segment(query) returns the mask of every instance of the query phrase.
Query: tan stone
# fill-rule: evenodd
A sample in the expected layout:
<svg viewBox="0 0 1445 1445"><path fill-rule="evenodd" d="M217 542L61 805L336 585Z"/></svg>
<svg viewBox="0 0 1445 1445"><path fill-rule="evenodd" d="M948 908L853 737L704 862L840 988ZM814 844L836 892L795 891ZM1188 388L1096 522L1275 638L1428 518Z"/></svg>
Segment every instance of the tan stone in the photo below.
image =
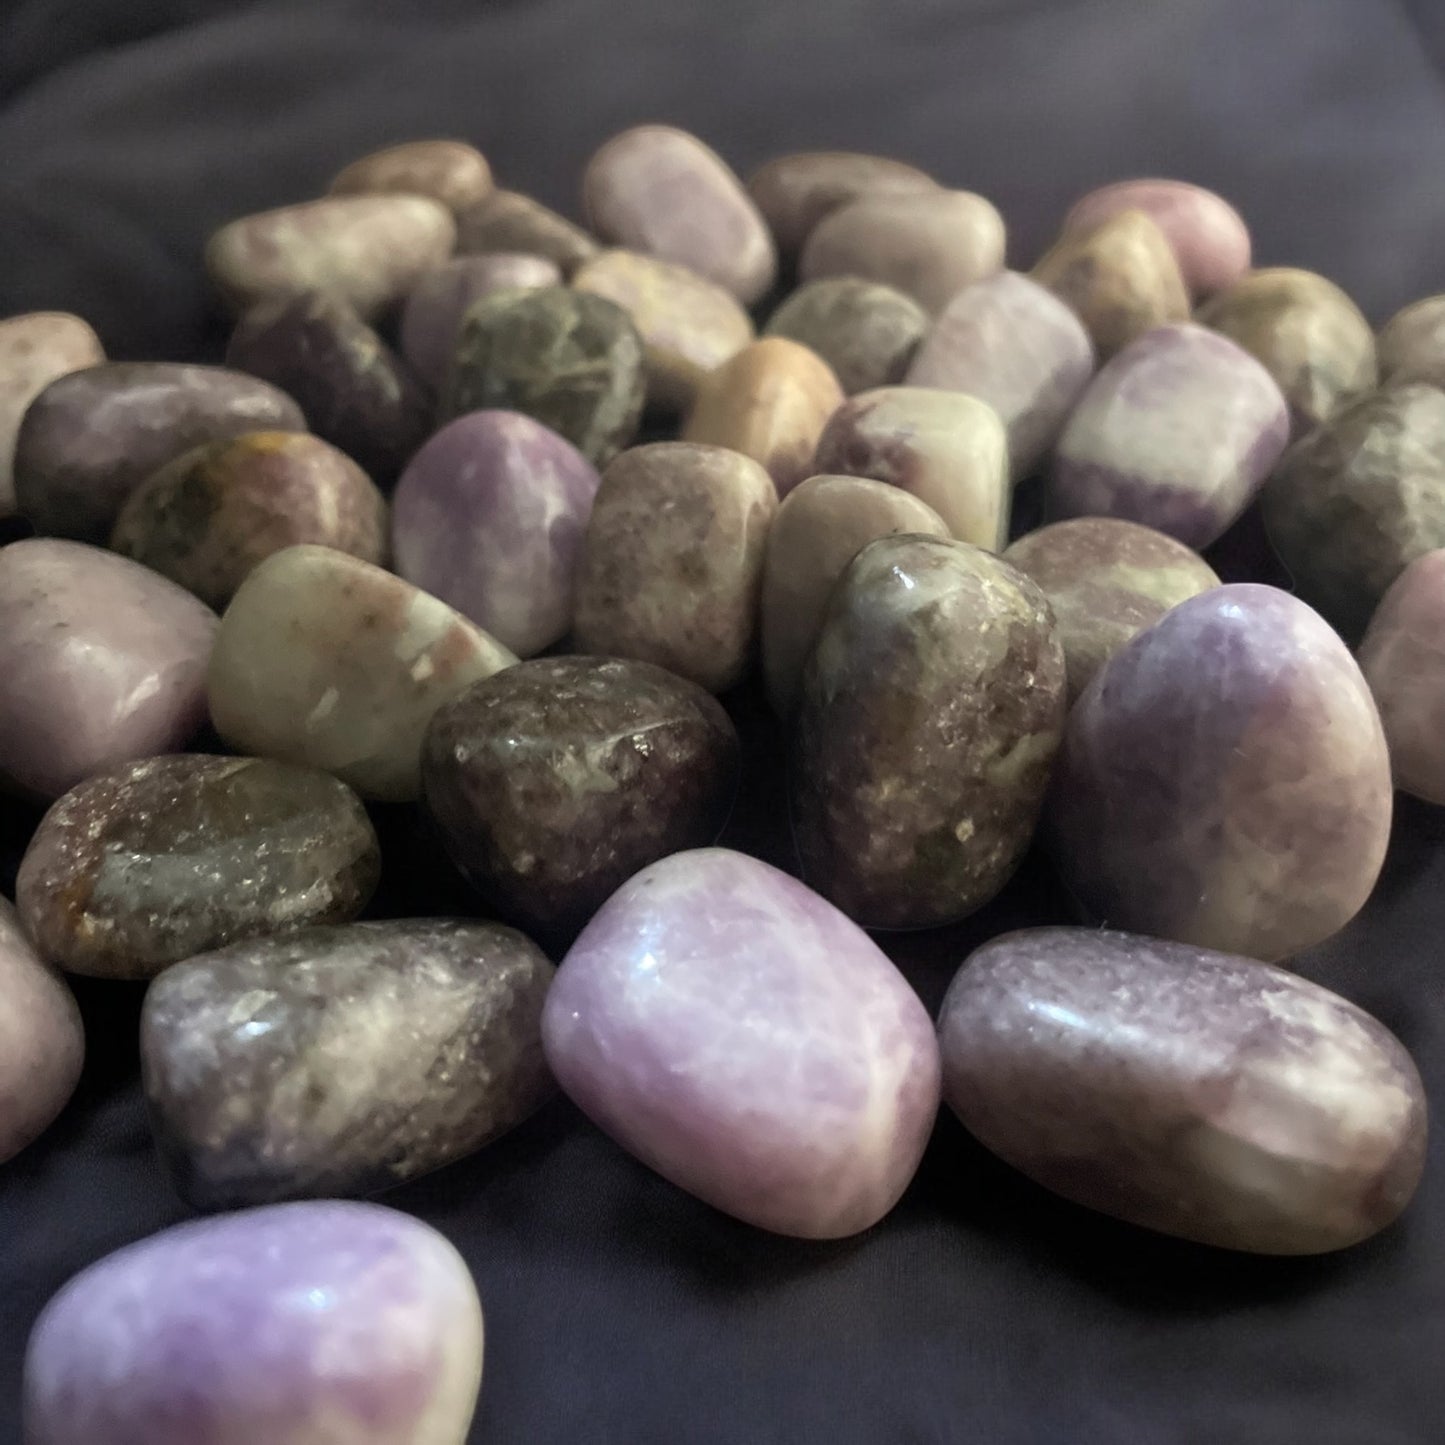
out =
<svg viewBox="0 0 1445 1445"><path fill-rule="evenodd" d="M484 156L471 145L457 140L437 139L403 143L370 153L350 163L334 178L329 189L331 194L376 194L407 193L427 196L458 212L481 201L492 191L492 171Z"/></svg>

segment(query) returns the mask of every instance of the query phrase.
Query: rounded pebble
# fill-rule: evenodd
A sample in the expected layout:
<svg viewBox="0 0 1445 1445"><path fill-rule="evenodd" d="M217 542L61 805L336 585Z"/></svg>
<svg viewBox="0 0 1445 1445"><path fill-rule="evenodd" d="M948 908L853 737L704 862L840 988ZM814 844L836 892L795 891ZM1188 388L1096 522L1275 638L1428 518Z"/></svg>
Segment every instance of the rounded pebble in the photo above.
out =
<svg viewBox="0 0 1445 1445"><path fill-rule="evenodd" d="M1382 382L1394 384L1424 382L1445 389L1445 294L1417 301L1397 312L1380 331L1377 340L1379 374Z"/></svg>
<svg viewBox="0 0 1445 1445"><path fill-rule="evenodd" d="M405 142L365 155L347 165L334 178L328 190L332 195L405 193L431 197L456 213L483 201L493 188L490 166L482 154L466 142L440 139Z"/></svg>
<svg viewBox="0 0 1445 1445"><path fill-rule="evenodd" d="M900 382L930 322L927 313L916 302L895 288L854 277L832 277L810 282L799 288L774 312L767 325L766 334L786 337L811 348L831 367L846 395Z"/></svg>
<svg viewBox="0 0 1445 1445"><path fill-rule="evenodd" d="M458 250L460 254L522 253L540 256L555 263L566 277L597 252L598 244L587 232L534 199L520 193L497 189L481 202L458 215Z"/></svg>

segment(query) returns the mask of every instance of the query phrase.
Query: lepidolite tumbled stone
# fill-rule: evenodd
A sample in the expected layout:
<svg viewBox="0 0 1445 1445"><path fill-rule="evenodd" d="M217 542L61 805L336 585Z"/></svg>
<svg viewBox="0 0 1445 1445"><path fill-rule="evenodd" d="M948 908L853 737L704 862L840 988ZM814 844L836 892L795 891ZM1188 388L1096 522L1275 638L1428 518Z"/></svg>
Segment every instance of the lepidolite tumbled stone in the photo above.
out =
<svg viewBox="0 0 1445 1445"><path fill-rule="evenodd" d="M587 527L578 574L574 638L579 651L639 659L662 666L714 692L724 692L742 679L754 658L764 547L779 500L772 479L759 463L726 448L686 442L662 442L626 451L604 473Z"/></svg>
<svg viewBox="0 0 1445 1445"><path fill-rule="evenodd" d="M182 588L129 560L80 543L33 538L0 549L0 721L0 776L7 785L39 798L53 799L90 775L119 763L183 747L203 724L206 715L205 676L216 627L216 615Z"/></svg>
<svg viewBox="0 0 1445 1445"><path fill-rule="evenodd" d="M1380 331L1376 341L1380 379L1383 383L1398 384L1418 381L1445 388L1445 295L1437 295L1414 302L1395 314Z"/></svg>
<svg viewBox="0 0 1445 1445"><path fill-rule="evenodd" d="M73 1278L45 1308L31 1336L23 1380L26 1440L36 1445L428 1445L464 1445L482 1374L482 1311L466 1264L442 1235L408 1215L375 1205L328 1201L265 1208L178 1226L109 1255Z"/></svg>
<svg viewBox="0 0 1445 1445"><path fill-rule="evenodd" d="M360 913L380 879L378 841L359 798L344 784L324 772L258 759L183 754L144 759L89 778L58 800L43 818L21 862L16 885L17 905L28 934L47 960L71 972L100 977L146 978L194 954L237 941L311 924L348 922Z"/></svg>
<svg viewBox="0 0 1445 1445"><path fill-rule="evenodd" d="M499 188L458 216L458 252L463 255L499 253L521 253L541 256L555 263L566 276L598 251L597 242L586 231L529 196Z"/></svg>
<svg viewBox="0 0 1445 1445"><path fill-rule="evenodd" d="M568 953L547 1000L542 1028L548 1061L563 1088L599 1127L661 1175L717 1208L764 1229L807 1238L837 1238L868 1228L893 1207L919 1165L940 1098L938 1053L926 1012L903 978L869 937L803 884L755 859L719 848L676 854L638 873L605 904Z"/></svg>
<svg viewBox="0 0 1445 1445"><path fill-rule="evenodd" d="M437 707L473 682L513 663L517 659L503 645L436 598L371 564L325 547L300 544L272 555L249 575L229 605L216 636L207 685L211 717L222 738L239 751L320 768L337 775L367 797L393 801L414 800L420 790L419 761L424 728Z"/></svg>
<svg viewBox="0 0 1445 1445"><path fill-rule="evenodd" d="M329 192L334 195L397 193L428 196L458 213L484 200L493 187L490 167L484 156L467 142L439 139L404 142L360 157L343 168L332 181Z"/></svg>
<svg viewBox="0 0 1445 1445"><path fill-rule="evenodd" d="M1047 829L1061 876L1088 916L1107 925L1272 961L1305 949L1341 929L1367 900L1384 860L1391 820L1391 781L1384 734L1365 680L1338 635L1304 603L1273 587L1235 583L1186 600L1104 663L1073 708L1050 795Z"/></svg>
<svg viewBox="0 0 1445 1445"><path fill-rule="evenodd" d="M1005 935L973 952L943 1002L939 1025L946 1101L979 1141L1040 1184L1078 1203L1144 1227L1220 1247L1269 1254L1313 1254L1349 1247L1387 1227L1406 1207L1422 1175L1427 1107L1419 1074L1404 1047L1383 1025L1348 1001L1291 973L1244 958L1126 933L1044 927Z"/></svg>
<svg viewBox="0 0 1445 1445"><path fill-rule="evenodd" d="M393 506L393 550L399 574L456 608L521 656L533 655L560 639L573 623L578 560L599 480L595 467L566 440L530 417L510 411L480 411L461 416L438 432L415 457L398 485Z"/></svg>
<svg viewBox="0 0 1445 1445"><path fill-rule="evenodd" d="M1202 548L1215 541L1246 508L1289 443L1289 417L1285 400L1267 370L1241 347L1208 329L1188 323L1153 329L1106 363L1084 392L1058 442L1049 480L1046 505L1052 517L1107 516L1133 521L1171 535L1191 547Z"/></svg>
<svg viewBox="0 0 1445 1445"><path fill-rule="evenodd" d="M564 657L528 661L477 684L440 709L428 728L423 755L423 798L451 857L498 913L545 938L570 938L626 879L660 857L714 842L727 818L738 784L739 744L723 708L702 689L651 664L614 658Z"/></svg>
<svg viewBox="0 0 1445 1445"><path fill-rule="evenodd" d="M882 538L864 547L840 579L802 676L790 783L793 827L805 879L861 924L882 928L928 927L960 919L988 902L1011 877L1032 837L1065 719L1065 662L1048 603L1033 582L987 551L948 539L903 534Z"/></svg>

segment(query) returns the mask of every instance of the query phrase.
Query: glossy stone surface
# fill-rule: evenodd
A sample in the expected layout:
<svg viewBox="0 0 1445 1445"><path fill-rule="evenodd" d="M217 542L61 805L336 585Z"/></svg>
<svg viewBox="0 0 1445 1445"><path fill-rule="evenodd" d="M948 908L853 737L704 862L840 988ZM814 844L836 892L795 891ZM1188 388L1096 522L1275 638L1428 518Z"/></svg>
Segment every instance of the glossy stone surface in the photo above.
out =
<svg viewBox="0 0 1445 1445"><path fill-rule="evenodd" d="M764 547L779 500L772 479L759 463L725 448L685 442L661 442L624 452L604 472L588 524L578 574L574 640L579 651L638 659L659 665L714 692L723 692L740 682L754 659Z"/></svg>
<svg viewBox="0 0 1445 1445"><path fill-rule="evenodd" d="M896 288L853 277L822 278L799 287L771 316L765 334L787 337L808 347L828 362L846 394L900 382L929 324L928 314L914 301Z"/></svg>
<svg viewBox="0 0 1445 1445"><path fill-rule="evenodd" d="M915 299L927 312L936 313L962 288L997 272L1004 265L1005 225L997 209L986 199L971 192L934 188L909 192L866 196L832 211L812 230L799 258L799 275L805 280L849 274L892 286Z"/></svg>
<svg viewBox="0 0 1445 1445"><path fill-rule="evenodd" d="M727 819L739 780L739 743L732 724L719 704L699 687L648 663L614 658L564 657L528 661L473 686L437 712L428 729L423 756L423 799L452 859L498 913L546 939L570 939L618 887L643 867L667 855L714 842Z"/></svg>
<svg viewBox="0 0 1445 1445"><path fill-rule="evenodd" d="M991 405L1006 428L1012 477L1017 480L1033 472L1046 458L1096 366L1091 338L1076 314L1053 293L1030 278L1011 271L1002 271L959 292L938 316L913 359L905 380L909 385L965 392Z"/></svg>
<svg viewBox="0 0 1445 1445"><path fill-rule="evenodd" d="M307 423L294 399L263 380L224 368L161 362L117 362L68 373L45 388L27 410L17 439L14 464L17 506L40 533L104 543L123 504L135 487L174 457L204 443L258 430L306 431Z"/></svg>
<svg viewBox="0 0 1445 1445"><path fill-rule="evenodd" d="M511 411L477 411L460 417L440 430L414 458L398 486L393 505L393 550L399 574L456 608L520 655L532 655L560 639L573 623L577 567L599 479L596 469L569 442L530 417Z"/></svg>
<svg viewBox="0 0 1445 1445"><path fill-rule="evenodd" d="M193 958L163 973L147 992L140 1031L144 1088L161 1153L180 1194L196 1208L212 1209L305 1196L363 1194L389 1187L470 1154L529 1117L554 1091L542 1054L539 1021L553 966L523 934L493 923L424 919L310 929L244 942Z"/></svg>
<svg viewBox="0 0 1445 1445"><path fill-rule="evenodd" d="M1385 383L1423 382L1445 389L1445 295L1437 295L1414 302L1395 314L1380 331L1376 341L1380 380Z"/></svg>
<svg viewBox="0 0 1445 1445"><path fill-rule="evenodd" d="M752 858L725 849L676 854L637 874L605 904L566 956L544 1009L543 1036L548 1060L562 1087L599 1127L659 1174L715 1207L762 1228L805 1238L839 1238L868 1228L893 1207L917 1168L934 1121L939 1097L939 1063L928 1015L902 976L866 934L798 881Z"/></svg>
<svg viewBox="0 0 1445 1445"><path fill-rule="evenodd" d="M216 627L215 615L189 593L133 562L84 544L33 538L0 548L0 674L7 680L0 692L0 777L7 786L41 799L54 799L85 778L121 762L182 748L205 721L205 672Z"/></svg>
<svg viewBox="0 0 1445 1445"><path fill-rule="evenodd" d="M1136 522L1168 534L1197 549L1214 542L1247 507L1289 443L1289 417L1286 402L1268 372L1247 351L1212 331L1189 323L1155 328L1106 363L1081 396L1058 442L1049 477L1046 506L1051 517L1108 516Z"/></svg>
<svg viewBox="0 0 1445 1445"><path fill-rule="evenodd" d="M473 682L516 661L504 646L434 597L372 565L325 547L302 545L274 554L252 572L227 608L217 635L207 683L211 717L222 738L236 750L332 771L366 797L405 802L418 796L420 747L425 727L435 709Z"/></svg>
<svg viewBox="0 0 1445 1445"><path fill-rule="evenodd" d="M781 497L814 471L814 457L824 426L845 397L828 364L807 348L781 337L765 337L746 347L704 380L682 430L683 440L729 448L755 460L768 470Z"/></svg>
<svg viewBox="0 0 1445 1445"><path fill-rule="evenodd" d="M1087 916L1102 924L1272 961L1300 952L1341 929L1366 901L1378 876L1389 837L1392 796L1386 742L1365 680L1339 637L1306 604L1273 587L1234 583L1183 602L1105 662L1073 708L1050 797L1046 828L1061 876Z"/></svg>
<svg viewBox="0 0 1445 1445"><path fill-rule="evenodd" d="M27 933L45 958L70 972L107 978L147 978L192 955L233 942L313 924L350 922L369 901L381 874L378 839L357 796L327 773L259 759L180 754L140 760L91 777L66 794L47 811L22 860L16 882L17 907Z"/></svg>
<svg viewBox="0 0 1445 1445"><path fill-rule="evenodd" d="M334 178L329 189L332 195L405 193L430 197L458 213L484 200L492 189L491 169L484 156L471 145L454 139L409 141L370 153L348 164Z"/></svg>
<svg viewBox="0 0 1445 1445"><path fill-rule="evenodd" d="M930 506L959 539L990 550L1000 549L1007 538L1011 497L1006 435L1001 421L989 405L965 394L912 386L876 389L853 397L836 411L820 437L816 455L816 471L868 477L902 488Z"/></svg>
<svg viewBox="0 0 1445 1445"><path fill-rule="evenodd" d="M28 1445L260 1445L464 1445L482 1375L482 1312L466 1264L442 1235L408 1215L373 1205L329 1201L273 1207L183 1224L115 1252L74 1277L46 1307L31 1336L23 1384Z"/></svg>
<svg viewBox="0 0 1445 1445"><path fill-rule="evenodd" d="M1055 523L1019 538L1004 551L1002 558L1036 582L1050 602L1067 663L1069 699L1072 704L1105 661L1140 632L1152 626L1178 603L1222 584L1212 568L1194 551L1163 533L1118 518L1084 517Z"/></svg>
<svg viewBox="0 0 1445 1445"><path fill-rule="evenodd" d="M988 902L1011 877L1031 839L1063 728L1066 708L1065 660L1047 601L1033 582L984 550L944 538L901 534L874 541L859 552L836 587L801 680L790 782L792 826L806 880L864 926L883 928L929 927L960 919Z"/></svg>
<svg viewBox="0 0 1445 1445"><path fill-rule="evenodd" d="M694 135L666 125L640 125L612 137L590 158L583 179L583 209L591 226L604 240L684 267L728 290L745 304L755 301L771 287L777 271L776 247L765 222L728 164Z"/></svg>
<svg viewBox="0 0 1445 1445"><path fill-rule="evenodd" d="M524 253L543 257L555 263L566 276L599 250L596 241L586 231L529 196L497 188L489 197L458 216L458 253L465 255L496 253Z"/></svg>
<svg viewBox="0 0 1445 1445"><path fill-rule="evenodd" d="M238 314L261 302L314 290L331 292L352 304L364 316L373 316L406 295L419 276L446 260L456 244L456 224L448 207L421 194L331 196L243 217L226 224L213 234L206 248L205 265L221 296Z"/></svg>

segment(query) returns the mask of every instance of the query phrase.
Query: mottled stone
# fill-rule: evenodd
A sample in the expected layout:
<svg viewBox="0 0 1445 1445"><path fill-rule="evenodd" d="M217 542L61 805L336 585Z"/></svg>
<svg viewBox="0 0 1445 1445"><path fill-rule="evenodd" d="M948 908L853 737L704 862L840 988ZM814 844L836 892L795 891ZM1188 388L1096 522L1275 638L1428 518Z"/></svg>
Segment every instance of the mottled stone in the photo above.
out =
<svg viewBox="0 0 1445 1445"><path fill-rule="evenodd" d="M685 267L731 292L745 304L754 302L772 286L777 270L776 248L765 221L730 167L699 139L682 130L662 125L641 125L625 131L609 139L590 159L583 178L583 206L590 225L606 241Z"/></svg>
<svg viewBox="0 0 1445 1445"><path fill-rule="evenodd" d="M1268 586L1234 583L1180 603L1103 664L1073 709L1055 773L1046 829L1062 878L1088 917L1111 926L1273 961L1310 947L1342 928L1367 900L1384 860L1391 820L1391 784L1384 735L1364 678L1341 640L1315 612L1290 595Z"/></svg>
<svg viewBox="0 0 1445 1445"><path fill-rule="evenodd" d="M1377 385L1377 361L1374 335L1362 312L1341 289L1322 276L1289 267L1256 270L1202 306L1196 319L1236 341L1269 369L1289 403L1296 437L1329 419L1345 404Z"/></svg>
<svg viewBox="0 0 1445 1445"><path fill-rule="evenodd" d="M458 216L458 252L464 255L495 253L524 253L543 257L555 263L566 276L597 252L597 242L586 231L532 198L516 192L498 189L482 202Z"/></svg>
<svg viewBox="0 0 1445 1445"><path fill-rule="evenodd" d="M1424 1161L1426 1102L1418 1072L1401 1043L1378 1021L1340 996L1280 968L1210 950L1123 933L1074 928L1038 928L997 937L971 954L947 993L939 1023L946 1101L978 1141L1043 1186L1081 1204L1140 1226L1223 1248L1282 1255L1314 1254L1348 1247L1384 1229L1405 1209L1419 1181Z"/></svg>
<svg viewBox="0 0 1445 1445"><path fill-rule="evenodd" d="M1445 389L1445 295L1437 295L1412 303L1395 314L1380 331L1376 341L1380 380L1385 383L1423 382Z"/></svg>
<svg viewBox="0 0 1445 1445"><path fill-rule="evenodd" d="M359 798L344 784L324 772L259 759L180 754L135 761L89 778L59 799L47 812L21 861L16 884L17 907L28 934L48 961L73 973L110 978L148 978L195 953L311 924L347 922L359 915L381 876L378 840Z"/></svg>
<svg viewBox="0 0 1445 1445"><path fill-rule="evenodd" d="M542 1054L539 1016L554 971L543 953L521 933L494 923L425 919L307 929L245 942L192 958L160 975L147 993L139 1031L145 1093L163 1159L181 1195L196 1208L213 1209L296 1197L363 1194L389 1187L473 1153L530 1116L554 1091Z"/></svg>
<svg viewBox="0 0 1445 1445"><path fill-rule="evenodd" d="M1239 345L1203 327L1187 323L1154 328L1108 361L1084 391L1058 442L1048 482L1046 506L1051 517L1106 516L1133 521L1166 533L1197 549L1217 540L1249 504L1289 443L1289 417L1286 402L1267 370Z"/></svg>
<svg viewBox="0 0 1445 1445"><path fill-rule="evenodd" d="M1046 458L1095 369L1095 356L1090 336L1073 310L1046 288L1016 272L1002 271L959 292L939 315L918 350L906 375L908 385L966 392L991 405L1006 428L1012 476L1016 481L1032 473Z"/></svg>
<svg viewBox="0 0 1445 1445"><path fill-rule="evenodd" d="M759 463L725 448L686 442L661 442L624 452L607 468L596 497L581 554L574 635L578 650L655 663L714 692L724 692L742 680L754 658L764 547L779 500L772 479Z"/></svg>
<svg viewBox="0 0 1445 1445"><path fill-rule="evenodd" d="M515 662L515 657L496 640L432 596L377 567L328 548L303 544L274 554L249 574L229 606L218 630L208 678L209 705L215 728L236 750L331 771L367 797L403 802L418 797L420 748L425 727L435 709L471 683Z"/></svg>
<svg viewBox="0 0 1445 1445"><path fill-rule="evenodd" d="M410 194L332 196L239 218L215 231L206 248L206 270L225 301L239 314L258 303L314 290L329 291L351 303L364 316L373 316L406 295L419 276L443 262L453 252L457 226L449 209L433 198Z"/></svg>
<svg viewBox="0 0 1445 1445"><path fill-rule="evenodd" d="M10 787L39 798L53 799L87 777L122 762L182 748L205 722L205 673L216 627L216 616L188 592L133 562L83 544L33 538L0 549L0 677L0 778Z"/></svg>
<svg viewBox="0 0 1445 1445"><path fill-rule="evenodd" d="M766 337L750 344L709 376L698 389L697 398L681 432L686 441L729 448L755 460L767 470L781 496L814 471L814 455L825 424L845 398L836 378L825 362L806 347L781 337Z"/></svg>
<svg viewBox="0 0 1445 1445"><path fill-rule="evenodd" d="M258 430L306 431L306 421L293 398L264 381L224 368L156 362L126 362L98 365L63 376L46 387L31 404L21 424L15 450L14 475L18 508L40 532L104 543L123 504L135 487L174 457L204 443Z"/></svg>
<svg viewBox="0 0 1445 1445"><path fill-rule="evenodd" d="M850 394L900 382L930 322L927 313L915 301L893 287L850 276L825 278L804 284L773 313L765 334L786 337L811 348L832 368L845 393Z"/></svg>
<svg viewBox="0 0 1445 1445"><path fill-rule="evenodd" d="M880 538L859 552L837 585L801 680L790 784L793 829L806 880L861 924L879 928L928 927L958 920L990 901L1010 878L1030 842L1065 722L1066 664L1046 598L1032 582L987 551L945 538L902 534Z"/></svg>
<svg viewBox="0 0 1445 1445"><path fill-rule="evenodd" d="M415 457L398 485L393 506L393 549L399 574L456 608L521 656L535 654L559 640L573 623L578 560L599 480L596 468L567 441L527 415L505 411L479 411L463 415L440 430Z"/></svg>
<svg viewBox="0 0 1445 1445"><path fill-rule="evenodd" d="M731 292L681 266L626 250L608 250L581 266L572 280L575 288L613 301L630 316L644 344L649 403L665 409L682 409L690 405L703 378L749 343L755 334L751 318Z"/></svg>
<svg viewBox="0 0 1445 1445"><path fill-rule="evenodd" d="M926 503L942 518L956 538L990 550L999 550L1007 539L1011 497L1006 435L1001 421L988 404L966 394L913 386L876 389L854 397L836 411L818 441L816 471L868 477L899 487Z"/></svg>
<svg viewBox="0 0 1445 1445"><path fill-rule="evenodd" d="M935 188L910 192L866 196L832 211L812 230L799 258L799 275L805 280L848 274L889 285L914 298L927 312L936 313L961 289L998 271L1005 260L1005 223L997 210L987 199L970 192Z"/></svg>
<svg viewBox="0 0 1445 1445"><path fill-rule="evenodd" d="M543 1035L548 1060L564 1090L600 1128L662 1176L715 1207L761 1228L806 1238L839 1238L869 1228L894 1206L918 1166L939 1100L939 1061L927 1014L901 975L868 936L800 882L753 858L719 848L676 854L637 874L604 905L565 958L544 1010Z"/></svg>
<svg viewBox="0 0 1445 1445"><path fill-rule="evenodd" d="M405 193L430 197L458 213L483 201L493 189L491 170L486 158L470 144L456 140L438 139L406 142L364 155L341 169L328 188L332 195Z"/></svg>
<svg viewBox="0 0 1445 1445"><path fill-rule="evenodd" d="M1004 551L1003 558L1034 581L1050 601L1066 660L1070 703L1076 700L1099 667L1136 635L1154 624L1178 603L1222 584L1212 568L1196 553L1170 536L1125 520L1103 517L1085 517L1055 523L1018 539Z"/></svg>
<svg viewBox="0 0 1445 1445"><path fill-rule="evenodd" d="M23 1382L28 1445L419 1445L464 1445L482 1374L483 1315L466 1264L442 1235L408 1215L374 1205L328 1201L265 1208L177 1226L109 1255L74 1278L46 1307L31 1336Z"/></svg>
<svg viewBox="0 0 1445 1445"><path fill-rule="evenodd" d="M501 915L546 938L572 938L613 892L643 867L672 853L713 843L726 821L739 783L739 741L720 705L701 688L648 663L614 658L566 657L528 661L477 684L439 710L428 728L423 755L423 799L454 862Z"/></svg>

